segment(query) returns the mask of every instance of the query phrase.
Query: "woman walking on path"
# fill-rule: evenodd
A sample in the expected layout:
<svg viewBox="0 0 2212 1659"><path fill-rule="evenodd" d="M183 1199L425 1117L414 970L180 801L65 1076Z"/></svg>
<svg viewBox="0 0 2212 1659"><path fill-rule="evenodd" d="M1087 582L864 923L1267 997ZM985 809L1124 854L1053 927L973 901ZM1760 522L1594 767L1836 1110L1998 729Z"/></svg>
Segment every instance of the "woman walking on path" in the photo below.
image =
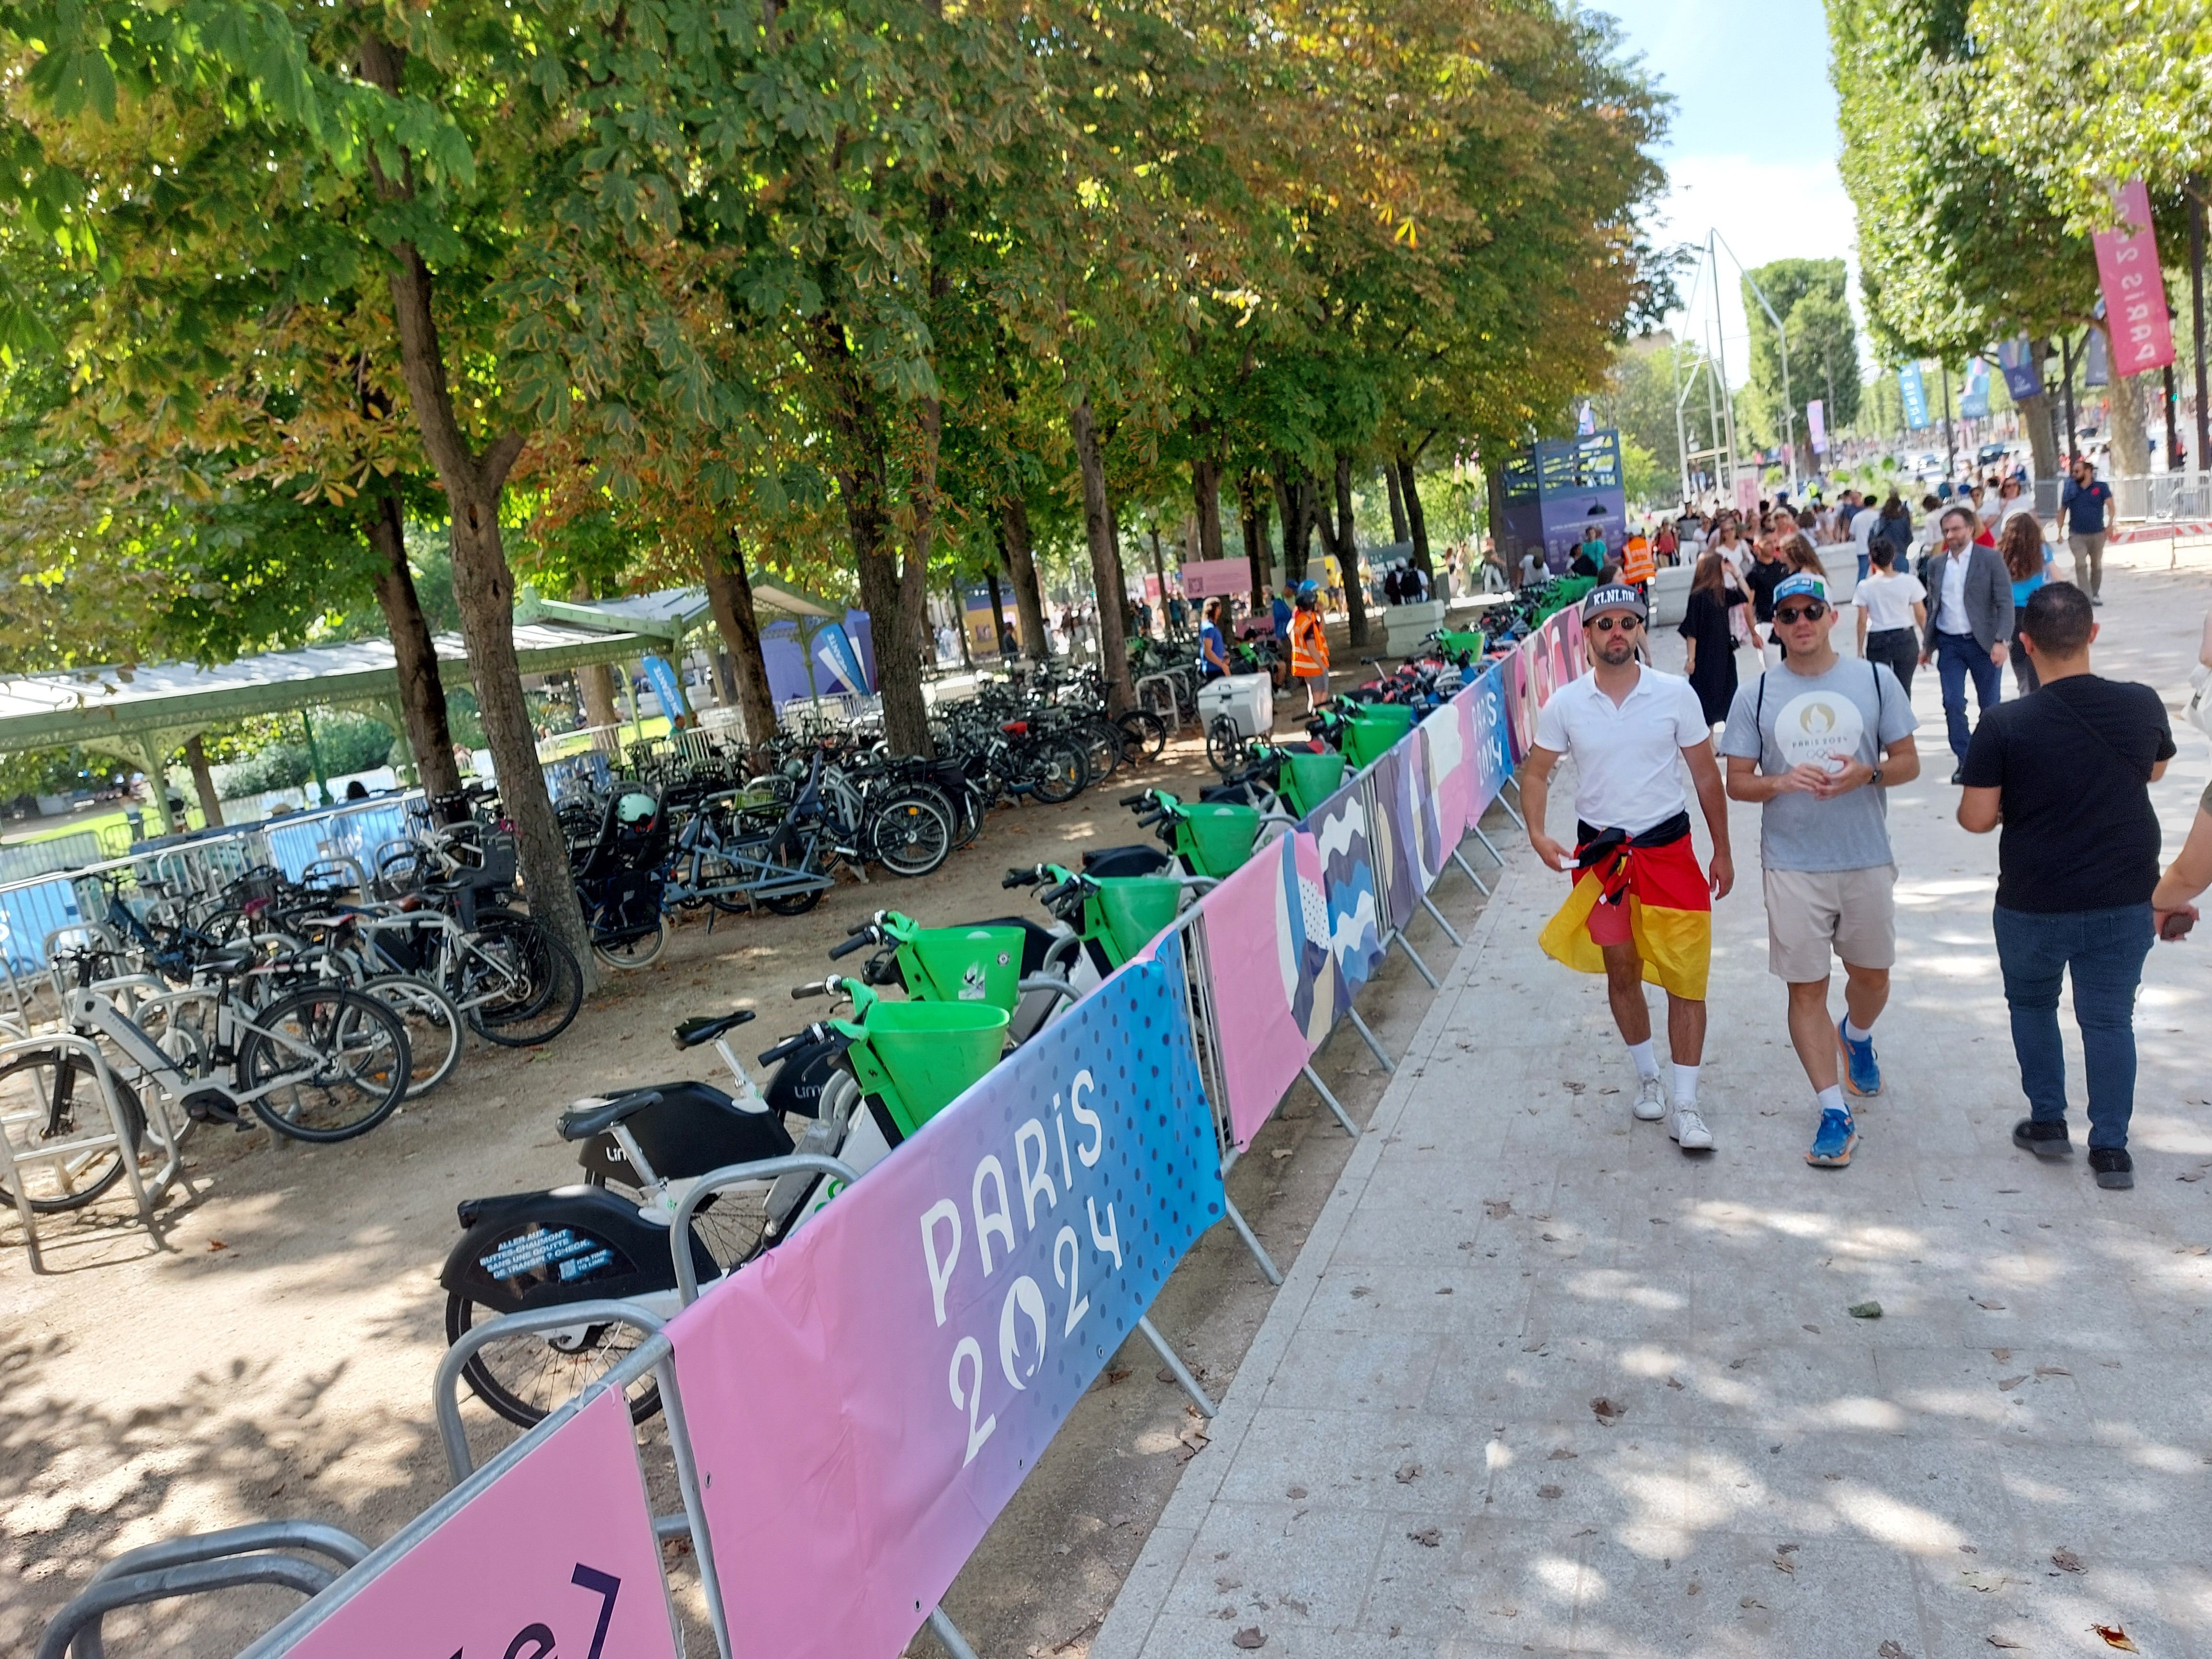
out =
<svg viewBox="0 0 2212 1659"><path fill-rule="evenodd" d="M1898 549L1887 540L1872 543L1872 572L1855 588L1854 601L1857 612L1857 653L1864 659L1889 666L1908 698L1926 623L1926 591L1917 576L1897 568Z"/></svg>
<svg viewBox="0 0 2212 1659"><path fill-rule="evenodd" d="M1698 560L1679 632L1686 642L1686 674L1711 726L1724 723L1739 684L1730 609L1748 603L1745 592L1729 585L1727 563L1719 553L1708 553Z"/></svg>
<svg viewBox="0 0 2212 1659"><path fill-rule="evenodd" d="M2021 641L2020 628L2028 601L2047 580L2054 556L2043 537L2041 523L2031 513L2014 515L2003 523L1999 549L2009 574L2014 611L2014 628L2010 647L2010 660L2019 696L2025 696L2037 690L2039 683L2035 665Z"/></svg>

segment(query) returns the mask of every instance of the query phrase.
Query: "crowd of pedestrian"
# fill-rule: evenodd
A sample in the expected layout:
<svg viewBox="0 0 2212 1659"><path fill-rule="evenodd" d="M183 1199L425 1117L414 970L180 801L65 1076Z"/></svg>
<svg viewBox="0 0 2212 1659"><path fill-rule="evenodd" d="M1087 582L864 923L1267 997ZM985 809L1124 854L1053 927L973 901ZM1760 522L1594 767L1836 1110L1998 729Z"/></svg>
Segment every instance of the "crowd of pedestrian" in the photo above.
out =
<svg viewBox="0 0 2212 1659"><path fill-rule="evenodd" d="M2164 873L2150 789L2176 751L2163 701L2151 687L2100 677L2091 665L2111 495L2086 465L2076 469L2060 512L2074 566L2061 577L2042 525L2010 480L1937 506L1936 545L1914 570L1911 514L1895 493L1815 527L1863 548L1856 659L1835 648L1840 611L1800 517L1778 507L1748 527L1725 511L1678 542L1696 561L1684 620L1685 675L1657 671L1643 647L1650 605L1636 586L1608 580L1580 605L1589 671L1544 706L1522 775L1530 842L1542 861L1574 877L1570 898L1541 934L1542 949L1575 969L1601 975L1634 1077L1633 1116L1661 1121L1686 1152L1710 1151L1716 1138L1698 1104L1713 904L1735 884L1726 800L1759 806L1761 880L1771 973L1784 984L1787 1026L1813 1099L1809 1164L1848 1166L1860 1139L1853 1105L1885 1091L1875 1036L1897 960L1897 857L1888 833L1886 792L1921 775L1911 690L1916 667L1936 667L1963 829L2000 832L1992 931L2027 1113L2012 1131L2016 1146L2043 1158L2073 1152L2057 1008L2068 975L2085 1048L2088 1170L2101 1188L2133 1185L2128 1134L2135 1091L2134 1000L2154 941L2181 938L2198 917L2193 901L2212 884L2212 787L2208 787L2185 845ZM1558 762L1575 759L1577 834L1571 848L1547 833L1550 785ZM1643 984L1666 990L1672 1085L1663 1085ZM2190 717L2212 730L2212 617L2208 617ZM1700 871L1692 848L1686 774L1711 836L1711 862ZM1739 681L1737 647L1763 643L1762 669ZM1844 969L1841 1012L1830 1006L1834 961ZM2018 695L2002 700L2002 670L2010 660Z"/></svg>

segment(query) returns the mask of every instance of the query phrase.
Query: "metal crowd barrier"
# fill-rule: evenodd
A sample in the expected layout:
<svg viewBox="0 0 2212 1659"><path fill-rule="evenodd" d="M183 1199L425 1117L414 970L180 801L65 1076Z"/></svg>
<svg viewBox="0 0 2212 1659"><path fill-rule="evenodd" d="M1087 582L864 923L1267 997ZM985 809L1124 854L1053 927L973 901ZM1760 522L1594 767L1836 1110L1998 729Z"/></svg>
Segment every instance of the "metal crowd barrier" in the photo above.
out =
<svg viewBox="0 0 2212 1659"><path fill-rule="evenodd" d="M433 1404L454 1487L372 1553L334 1529L284 1522L162 1545L117 1558L49 1626L39 1659L59 1659L75 1640L79 1659L101 1659L96 1626L103 1611L157 1597L243 1582L286 1583L314 1598L249 1647L243 1659L272 1659L307 1639L362 1591L606 1392L622 1393L650 1375L660 1389L682 1511L650 1518L656 1539L689 1537L697 1560L707 1613L721 1659L733 1654L729 1620L672 1345L660 1315L634 1303L576 1303L476 1326L448 1350L437 1370ZM645 1340L622 1361L480 1468L475 1468L459 1407L463 1369L480 1346L505 1336L597 1323L629 1325ZM1225 1177L1237 1159L1205 913L1194 905L1159 936L1181 939L1186 963L1184 987L1194 1059L1209 1105L1224 1182L1223 1212L1272 1284L1283 1277L1225 1191ZM852 1169L831 1158L795 1155L714 1171L688 1191L672 1221L670 1243L683 1306L701 1295L690 1248L690 1220L714 1191L804 1172L852 1182ZM1468 811L1432 878L1415 861L1409 866L1424 908L1455 944L1459 937L1428 896L1445 862L1455 862L1481 892L1491 891L1462 854L1470 835L1501 865L1504 860L1478 822L1492 801L1522 822L1504 790L1516 785L1509 767L1492 799ZM1146 1313L1133 1322L1200 1412L1210 1418L1215 1405ZM1395 944L1433 988L1439 982L1390 918L1388 897L1379 891L1378 956ZM1310 1051L1314 1058L1341 1024L1352 1024L1388 1072L1395 1065L1346 994L1339 1018ZM1388 816L1376 762L1353 780L1370 828L1369 860L1373 862L1372 824ZM973 1659L973 1650L939 1607L922 1618L957 1659ZM349 1566L334 1583L325 1568L268 1552L276 1546L318 1549ZM1350 1134L1358 1129L1307 1060L1300 1072ZM1394 840L1397 857L1413 858L1412 848ZM204 1581L189 1576L204 1565L212 1568Z"/></svg>

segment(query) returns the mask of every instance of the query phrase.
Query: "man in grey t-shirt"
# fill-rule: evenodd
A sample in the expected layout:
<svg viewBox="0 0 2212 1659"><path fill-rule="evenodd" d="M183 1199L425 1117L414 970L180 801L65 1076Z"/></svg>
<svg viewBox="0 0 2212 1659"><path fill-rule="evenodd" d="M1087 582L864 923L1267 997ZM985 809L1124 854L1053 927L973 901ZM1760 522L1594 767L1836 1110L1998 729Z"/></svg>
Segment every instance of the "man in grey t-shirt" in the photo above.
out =
<svg viewBox="0 0 2212 1659"><path fill-rule="evenodd" d="M1920 769L1910 701L1887 665L1840 658L1829 637L1838 616L1820 577L1800 573L1780 582L1774 594L1773 630L1788 647L1785 661L1737 690L1720 746L1730 798L1763 805L1761 849L1771 971L1788 984L1790 1036L1816 1096L1820 1121L1807 1162L1823 1168L1848 1164L1857 1137L1844 1091L1870 1097L1882 1087L1870 1030L1887 1001L1895 951L1894 866L1886 825L1885 787L1916 778ZM1828 1006L1832 946L1846 968L1845 1018L1831 1026ZM1844 1084L1838 1083L1838 1048L1844 1056Z"/></svg>

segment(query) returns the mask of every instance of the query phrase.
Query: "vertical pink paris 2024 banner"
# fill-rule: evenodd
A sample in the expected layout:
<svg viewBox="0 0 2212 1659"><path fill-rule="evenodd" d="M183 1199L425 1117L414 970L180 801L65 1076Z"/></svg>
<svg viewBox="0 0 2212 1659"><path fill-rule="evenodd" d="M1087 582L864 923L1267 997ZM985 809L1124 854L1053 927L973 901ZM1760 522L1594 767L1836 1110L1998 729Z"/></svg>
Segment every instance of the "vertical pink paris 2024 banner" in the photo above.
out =
<svg viewBox="0 0 2212 1659"><path fill-rule="evenodd" d="M782 1659L895 1659L1098 1372L1130 1335L1183 1251L1224 1212L1214 1121L1196 1070L1179 939L1122 970L1007 1058L782 1245L708 1292L669 1324L723 1596L738 1653Z"/></svg>
<svg viewBox="0 0 2212 1659"><path fill-rule="evenodd" d="M2145 184L2137 178L2116 189L2112 196L2123 222L2118 228L2095 233L2093 238L2115 375L2132 375L2166 367L2176 360L2171 321ZM2137 471L2143 458L2138 455L2126 468L2114 457L2115 470Z"/></svg>
<svg viewBox="0 0 2212 1659"><path fill-rule="evenodd" d="M401 1654L430 1659L673 1659L678 1650L657 1542L637 1462L634 1433L624 1398L612 1390L595 1398L409 1552L389 1565L286 1652L294 1659L383 1659Z"/></svg>

